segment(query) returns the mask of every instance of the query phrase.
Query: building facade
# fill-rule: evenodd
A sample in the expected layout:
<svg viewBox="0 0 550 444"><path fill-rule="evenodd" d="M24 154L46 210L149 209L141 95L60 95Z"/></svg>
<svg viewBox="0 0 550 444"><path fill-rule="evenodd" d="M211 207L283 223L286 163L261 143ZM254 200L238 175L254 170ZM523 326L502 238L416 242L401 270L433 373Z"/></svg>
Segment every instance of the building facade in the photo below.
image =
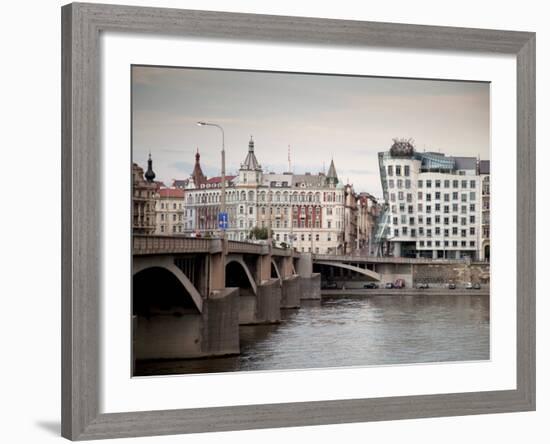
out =
<svg viewBox="0 0 550 444"><path fill-rule="evenodd" d="M132 167L132 230L134 234L153 234L155 231L155 195L158 185L154 182L155 176L152 167L152 159L149 155L148 164L148 168L144 175L143 169L137 164L133 162Z"/></svg>
<svg viewBox="0 0 550 444"><path fill-rule="evenodd" d="M251 137L245 159L241 164L237 175L226 175L226 210L228 214L229 226L225 233L230 240L249 240L254 233L266 233L276 244L293 247L299 251L319 253L340 253L357 246L357 202L352 187L340 184L333 160L327 173L303 174L265 172L255 155L254 142ZM200 167L200 157L197 152L194 170L190 178L177 182L185 187L185 206L188 212L189 224L185 232L196 236L217 235L217 216L220 211L221 177L205 178Z"/></svg>
<svg viewBox="0 0 550 444"><path fill-rule="evenodd" d="M416 153L411 142L404 140L394 140L391 150L378 154L381 180L385 203L380 240L386 244L385 254L408 257L451 258L465 258L478 259L481 254L481 232L482 178L479 172L478 160L474 157L455 157L433 152Z"/></svg>
<svg viewBox="0 0 550 444"><path fill-rule="evenodd" d="M185 234L191 225L190 221L191 217L185 203L185 192L181 188L173 187L159 188L155 195L155 217L156 225L155 234L168 234L172 235L179 234Z"/></svg>
<svg viewBox="0 0 550 444"><path fill-rule="evenodd" d="M491 195L490 178L490 161L486 160L479 161L479 172L481 180L482 196L481 209L481 230L480 232L481 236L480 243L481 241L480 259L484 261L490 261L490 215L491 203L490 199Z"/></svg>

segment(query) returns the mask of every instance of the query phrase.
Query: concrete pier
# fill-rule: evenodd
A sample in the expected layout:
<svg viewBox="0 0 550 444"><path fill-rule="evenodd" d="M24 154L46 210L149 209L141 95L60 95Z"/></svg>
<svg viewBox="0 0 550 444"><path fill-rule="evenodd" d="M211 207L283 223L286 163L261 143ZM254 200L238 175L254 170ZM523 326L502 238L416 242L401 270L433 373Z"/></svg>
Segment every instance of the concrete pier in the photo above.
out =
<svg viewBox="0 0 550 444"><path fill-rule="evenodd" d="M281 308L300 308L300 298L301 291L300 278L297 274L283 279L281 290L282 288L281 303Z"/></svg>
<svg viewBox="0 0 550 444"><path fill-rule="evenodd" d="M321 300L321 275L318 273L312 273L310 277L300 277L300 300Z"/></svg>
<svg viewBox="0 0 550 444"><path fill-rule="evenodd" d="M240 289L240 297L239 324L242 325L278 323L281 319L280 309L281 305L281 287L278 279L271 279L257 286L257 295L251 291Z"/></svg>
<svg viewBox="0 0 550 444"><path fill-rule="evenodd" d="M239 317L239 288L227 288L217 292L204 302L202 314L192 310L171 309L170 311L152 313L148 316L134 316L133 320L134 334L134 356L136 360L155 359L178 359L237 354L240 353L238 327Z"/></svg>

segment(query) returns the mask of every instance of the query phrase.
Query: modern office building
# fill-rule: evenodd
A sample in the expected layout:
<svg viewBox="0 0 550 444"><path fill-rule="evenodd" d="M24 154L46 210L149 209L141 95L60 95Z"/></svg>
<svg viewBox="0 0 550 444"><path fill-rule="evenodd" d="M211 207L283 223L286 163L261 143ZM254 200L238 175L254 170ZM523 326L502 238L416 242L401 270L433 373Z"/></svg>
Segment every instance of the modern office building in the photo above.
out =
<svg viewBox="0 0 550 444"><path fill-rule="evenodd" d="M448 156L438 152L417 152L410 141L394 139L390 150L378 154L381 181L385 203L384 211L380 219L380 225L377 237L380 245L379 252L386 255L410 257L448 258L466 258L477 259L481 257L482 241L481 224L482 184L478 158L472 157Z"/></svg>

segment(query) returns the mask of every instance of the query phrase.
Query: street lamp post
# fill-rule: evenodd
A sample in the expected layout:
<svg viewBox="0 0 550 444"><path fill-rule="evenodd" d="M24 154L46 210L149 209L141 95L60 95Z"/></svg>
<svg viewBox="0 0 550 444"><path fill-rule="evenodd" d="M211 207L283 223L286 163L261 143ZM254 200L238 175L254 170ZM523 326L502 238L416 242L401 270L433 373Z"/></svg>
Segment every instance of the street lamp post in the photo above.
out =
<svg viewBox="0 0 550 444"><path fill-rule="evenodd" d="M226 187L225 164L225 137L223 127L215 123L199 121L197 124L199 126L210 126L218 128L221 132L222 136L221 164L221 213L226 214ZM221 226L221 237L223 241L225 238L225 228Z"/></svg>

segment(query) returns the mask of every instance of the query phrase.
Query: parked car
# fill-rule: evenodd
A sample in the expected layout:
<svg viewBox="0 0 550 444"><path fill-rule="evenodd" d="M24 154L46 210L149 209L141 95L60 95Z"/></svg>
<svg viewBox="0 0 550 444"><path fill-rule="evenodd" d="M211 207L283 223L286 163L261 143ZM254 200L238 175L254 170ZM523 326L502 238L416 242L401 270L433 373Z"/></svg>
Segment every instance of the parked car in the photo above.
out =
<svg viewBox="0 0 550 444"><path fill-rule="evenodd" d="M465 289L468 289L469 290L474 288L473 284L470 282L468 282L467 284L466 282Z"/></svg>
<svg viewBox="0 0 550 444"><path fill-rule="evenodd" d="M337 289L337 283L335 282L325 282L323 286L324 289Z"/></svg>
<svg viewBox="0 0 550 444"><path fill-rule="evenodd" d="M402 279L396 279L395 283L394 284L394 288L401 289L401 288L405 288L405 281Z"/></svg>
<svg viewBox="0 0 550 444"><path fill-rule="evenodd" d="M419 289L427 289L429 288L429 284L427 283L417 283L416 288Z"/></svg>
<svg viewBox="0 0 550 444"><path fill-rule="evenodd" d="M452 283L449 283L447 286L448 289L452 289L452 290L456 289L456 284Z"/></svg>
<svg viewBox="0 0 550 444"><path fill-rule="evenodd" d="M385 288L388 289L392 289L394 288L394 284L392 282L388 282L385 284Z"/></svg>
<svg viewBox="0 0 550 444"><path fill-rule="evenodd" d="M473 288L477 290L480 290L481 289L481 285L479 283L475 283L474 285L473 283Z"/></svg>
<svg viewBox="0 0 550 444"><path fill-rule="evenodd" d="M364 284L363 288L368 289L375 289L379 288L378 284L374 282L371 282Z"/></svg>

